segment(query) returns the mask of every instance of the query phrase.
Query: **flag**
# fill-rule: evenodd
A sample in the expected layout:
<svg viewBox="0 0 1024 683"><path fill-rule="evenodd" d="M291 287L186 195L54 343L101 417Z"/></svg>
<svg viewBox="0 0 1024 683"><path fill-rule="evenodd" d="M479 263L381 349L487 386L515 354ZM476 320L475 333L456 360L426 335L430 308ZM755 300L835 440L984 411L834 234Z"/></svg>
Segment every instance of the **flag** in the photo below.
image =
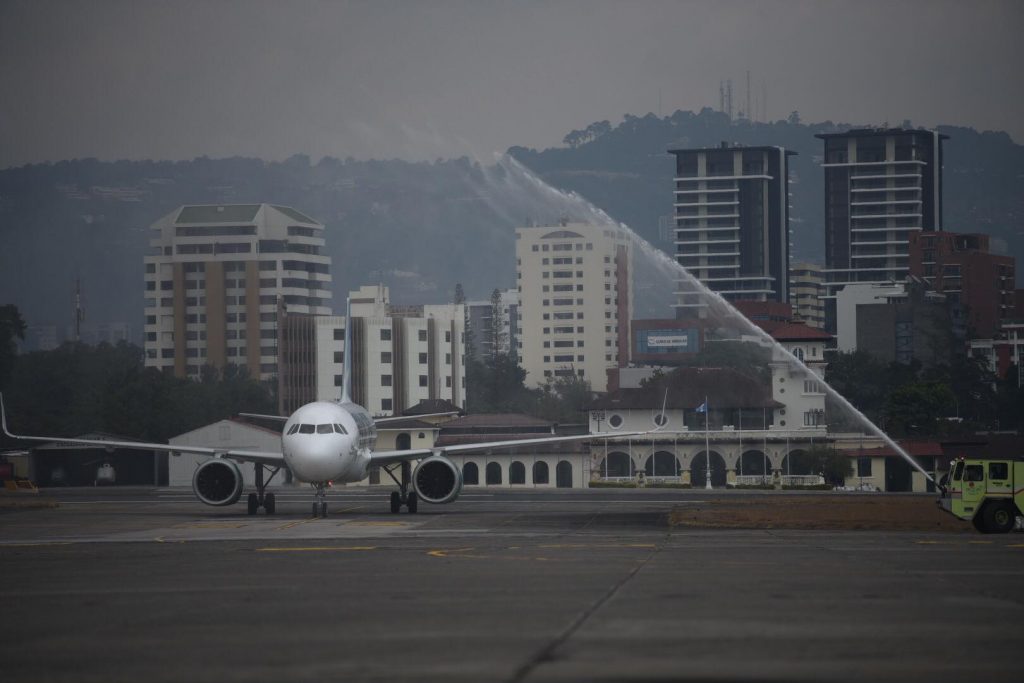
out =
<svg viewBox="0 0 1024 683"><path fill-rule="evenodd" d="M707 411L707 402L705 401L700 405L696 408L695 412L700 413L706 413Z"/></svg>

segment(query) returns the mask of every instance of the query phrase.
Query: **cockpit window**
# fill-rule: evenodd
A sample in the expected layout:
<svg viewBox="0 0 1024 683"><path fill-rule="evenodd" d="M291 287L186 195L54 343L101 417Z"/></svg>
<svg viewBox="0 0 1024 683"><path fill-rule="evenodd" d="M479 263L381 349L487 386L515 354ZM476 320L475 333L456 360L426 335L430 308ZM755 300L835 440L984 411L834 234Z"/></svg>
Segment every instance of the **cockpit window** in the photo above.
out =
<svg viewBox="0 0 1024 683"><path fill-rule="evenodd" d="M313 434L316 430L316 426L311 424L301 424L299 429L299 433L306 434Z"/></svg>
<svg viewBox="0 0 1024 683"><path fill-rule="evenodd" d="M300 425L297 423L292 425L289 429L287 433L289 435L296 433L299 429Z"/></svg>
<svg viewBox="0 0 1024 683"><path fill-rule="evenodd" d="M320 424L316 426L317 434L326 434L333 433L333 428L332 424Z"/></svg>
<svg viewBox="0 0 1024 683"><path fill-rule="evenodd" d="M347 436L347 432L341 424L336 423L332 426L334 426L334 431L337 433L342 434L346 434Z"/></svg>

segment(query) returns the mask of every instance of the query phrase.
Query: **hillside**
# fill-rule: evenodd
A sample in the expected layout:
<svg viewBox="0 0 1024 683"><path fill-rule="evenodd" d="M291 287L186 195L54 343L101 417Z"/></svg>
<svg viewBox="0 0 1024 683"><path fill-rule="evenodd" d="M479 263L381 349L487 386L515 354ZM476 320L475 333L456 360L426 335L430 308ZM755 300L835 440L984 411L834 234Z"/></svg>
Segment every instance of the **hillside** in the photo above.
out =
<svg viewBox="0 0 1024 683"><path fill-rule="evenodd" d="M184 162L75 160L0 170L0 303L17 303L30 325L70 323L74 278L82 278L88 323L126 321L139 328L142 312L143 257L150 224L183 203L275 203L293 206L325 223L337 301L358 284L381 281L391 286L396 303L449 301L457 281L463 283L470 298L485 298L493 288L514 285L514 228L531 220L554 221L565 208L504 165L482 165L463 158L425 163L324 158L315 164L305 155L274 163L249 158L199 159ZM820 261L823 246L820 144L814 134L849 127L829 122L809 125L784 121L768 124L730 123L724 115L707 109L699 113L679 112L664 118L627 116L619 126L595 125L593 138L573 146L538 151L514 147L509 153L554 186L579 193L656 244L671 250L669 224L673 167L669 147L717 145L721 141L784 146L799 153L793 160L794 257ZM1024 264L1024 149L1002 133L980 133L966 128L941 128L950 138L946 150L946 227L961 231L987 231Z"/></svg>

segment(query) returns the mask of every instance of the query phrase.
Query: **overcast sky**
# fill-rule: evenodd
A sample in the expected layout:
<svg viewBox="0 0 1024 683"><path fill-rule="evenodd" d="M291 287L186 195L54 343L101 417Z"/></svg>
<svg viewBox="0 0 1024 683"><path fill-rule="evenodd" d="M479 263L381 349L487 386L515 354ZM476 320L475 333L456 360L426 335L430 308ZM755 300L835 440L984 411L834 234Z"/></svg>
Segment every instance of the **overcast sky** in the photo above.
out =
<svg viewBox="0 0 1024 683"><path fill-rule="evenodd" d="M895 125L908 118L918 125L953 124L1008 131L1018 143L1024 139L1024 92L1019 71L1024 63L1024 2L875 1L807 2L482 1L356 2L115 1L63 2L0 0L0 167L79 157L180 159L239 155L281 159L297 153L343 157L429 159L467 154L485 159L511 145L542 147L559 144L566 132L597 120L718 105L719 82L732 77L734 108L743 108L749 68L754 100L767 88L767 117L777 120L798 109L803 120Z"/></svg>

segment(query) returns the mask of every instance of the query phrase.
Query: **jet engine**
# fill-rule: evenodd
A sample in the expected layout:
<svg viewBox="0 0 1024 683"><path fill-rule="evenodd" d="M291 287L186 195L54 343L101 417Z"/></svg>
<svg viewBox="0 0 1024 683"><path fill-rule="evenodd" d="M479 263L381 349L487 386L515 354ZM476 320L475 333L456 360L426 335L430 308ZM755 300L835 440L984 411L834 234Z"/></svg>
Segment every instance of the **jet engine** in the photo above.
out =
<svg viewBox="0 0 1024 683"><path fill-rule="evenodd" d="M213 506L227 506L236 503L242 494L244 480L237 464L231 460L220 458L216 458L207 461L197 468L193 477L193 490L198 499L205 504Z"/></svg>
<svg viewBox="0 0 1024 683"><path fill-rule="evenodd" d="M435 455L420 462L413 473L413 485L416 492L423 501L434 504L442 504L452 502L460 493L463 485L463 481L460 469L450 460L440 455Z"/></svg>

